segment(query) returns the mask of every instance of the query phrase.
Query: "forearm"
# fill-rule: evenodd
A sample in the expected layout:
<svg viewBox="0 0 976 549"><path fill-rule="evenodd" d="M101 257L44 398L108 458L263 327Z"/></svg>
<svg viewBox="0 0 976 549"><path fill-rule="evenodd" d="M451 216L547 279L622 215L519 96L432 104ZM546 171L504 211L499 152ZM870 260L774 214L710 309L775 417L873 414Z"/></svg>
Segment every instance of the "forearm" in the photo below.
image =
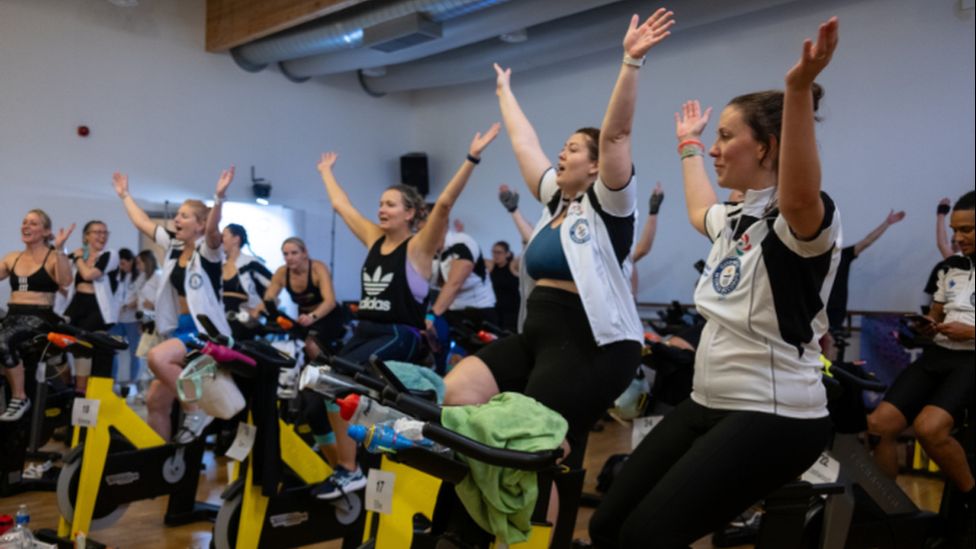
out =
<svg viewBox="0 0 976 549"><path fill-rule="evenodd" d="M632 257L635 264L643 257L647 255L651 250L656 233L657 221L658 215L649 215L642 228L640 237L633 251Z"/></svg>
<svg viewBox="0 0 976 549"><path fill-rule="evenodd" d="M497 91L502 119L509 137L522 176L533 195L538 199L537 179L545 168L547 162L537 135L533 127L522 110L510 88Z"/></svg>
<svg viewBox="0 0 976 549"><path fill-rule="evenodd" d="M155 237L153 233L156 226L145 212L135 201L126 190L121 199L127 215L137 229L151 239Z"/></svg>
<svg viewBox="0 0 976 549"><path fill-rule="evenodd" d="M309 313L312 316L317 320L326 316L336 307L337 303L334 297L330 297L324 299L314 310Z"/></svg>
<svg viewBox="0 0 976 549"><path fill-rule="evenodd" d="M62 288L68 287L72 282L70 261L66 255L60 250L56 250L55 267L55 279L58 285Z"/></svg>
<svg viewBox="0 0 976 549"><path fill-rule="evenodd" d="M863 251L871 245L888 229L889 225L886 220L884 221L861 240L855 244L855 255L859 255Z"/></svg>
<svg viewBox="0 0 976 549"><path fill-rule="evenodd" d="M459 196L465 187L474 169L474 164L465 158L458 170L437 199L428 218L427 223L419 234L425 244L431 244L431 254L438 247L443 240L447 232L450 213Z"/></svg>
<svg viewBox="0 0 976 549"><path fill-rule="evenodd" d="M637 94L639 68L628 64L621 64L621 68L602 123L600 137L600 171L603 181L613 188L625 184L630 178L632 160L631 155L631 137Z"/></svg>
<svg viewBox="0 0 976 549"><path fill-rule="evenodd" d="M705 234L704 217L708 208L720 202L709 180L705 167L703 156L696 155L687 157L681 160L684 191L688 216L691 223L699 232Z"/></svg>
<svg viewBox="0 0 976 549"><path fill-rule="evenodd" d="M820 199L821 179L821 169L815 139L812 88L795 89L787 87L784 96L784 100L781 141L779 155L778 201L781 212L794 229L802 233L805 227L796 227L790 218L791 214L804 213L822 204Z"/></svg>
<svg viewBox="0 0 976 549"><path fill-rule="evenodd" d="M460 288L460 283L448 279L442 287L434 304L431 308L432 313L438 316L442 315L447 311L454 300Z"/></svg>
<svg viewBox="0 0 976 549"><path fill-rule="evenodd" d="M533 227L527 222L518 209L517 209L510 213L519 233L523 246L530 240L533 232Z"/></svg>

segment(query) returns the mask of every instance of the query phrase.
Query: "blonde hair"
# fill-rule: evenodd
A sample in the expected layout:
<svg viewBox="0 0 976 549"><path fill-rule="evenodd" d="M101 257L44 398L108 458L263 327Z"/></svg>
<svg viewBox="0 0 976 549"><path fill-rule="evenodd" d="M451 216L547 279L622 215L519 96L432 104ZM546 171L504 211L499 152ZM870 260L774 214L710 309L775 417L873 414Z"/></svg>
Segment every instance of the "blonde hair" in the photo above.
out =
<svg viewBox="0 0 976 549"><path fill-rule="evenodd" d="M28 210L27 215L34 214L38 216L41 220L43 228L51 232L52 230L52 223L51 219L47 213L43 210L38 208ZM45 241L49 243L53 240L54 236L53 234L49 234L45 237Z"/></svg>
<svg viewBox="0 0 976 549"><path fill-rule="evenodd" d="M210 208L202 201L194 199L188 199L183 202L182 206L186 206L192 209L194 217L202 224L205 224L210 211Z"/></svg>
<svg viewBox="0 0 976 549"><path fill-rule="evenodd" d="M297 246L303 253L307 253L307 248L305 242L300 238L296 236L288 238L284 240L281 247L283 251L284 246L288 244L293 244Z"/></svg>

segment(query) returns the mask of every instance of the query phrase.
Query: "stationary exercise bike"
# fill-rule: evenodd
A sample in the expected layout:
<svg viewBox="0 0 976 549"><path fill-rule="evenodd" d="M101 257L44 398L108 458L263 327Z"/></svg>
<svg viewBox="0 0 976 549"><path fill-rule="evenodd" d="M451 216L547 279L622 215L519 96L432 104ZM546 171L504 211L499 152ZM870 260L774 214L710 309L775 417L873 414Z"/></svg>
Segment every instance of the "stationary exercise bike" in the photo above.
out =
<svg viewBox="0 0 976 549"><path fill-rule="evenodd" d="M322 459L295 431L293 427L278 418L279 404L276 394L279 371L294 366L294 359L282 353L266 341L258 340L238 342L231 347L201 318L201 323L208 329L210 340L203 352L210 354L223 364L247 362L255 365L249 369L233 368L232 372L248 403L245 423L257 427L257 437L245 460L235 467L235 479L221 496L223 500L214 525L212 546L218 549L241 548L285 548L342 538L345 549L355 548L361 539L364 520L361 490L331 501L319 500L311 494L311 487L325 480L333 472Z"/></svg>
<svg viewBox="0 0 976 549"><path fill-rule="evenodd" d="M57 366L66 359L60 349L48 343L46 333L38 334L21 345L19 351L25 365L25 389L32 398L32 406L28 413L18 421L0 423L0 497L5 497L26 491L54 491L56 483L57 470L49 470L40 478L27 478L23 476L26 460L59 461L63 458L59 452L43 452L39 449L53 436L55 429L68 426L74 393L73 387L66 385L56 374L48 378L48 370L57 371ZM0 384L0 397L5 393L5 387Z"/></svg>
<svg viewBox="0 0 976 549"><path fill-rule="evenodd" d="M490 447L440 426L440 407L424 396L410 392L382 361L374 359L365 367L334 357L326 383L318 382L316 390L333 398L350 393L364 395L424 422L423 436L453 452L446 452L421 447L404 449L383 455L380 469L395 476L390 514L368 513L363 549L408 548L415 549L440 548L489 548L498 543L493 536L478 527L461 506L453 487L468 475L468 466L456 458L456 453L491 465L538 472L539 496L532 514L532 528L528 540L518 545L525 548L550 547L570 547L584 474L582 470L570 471L556 463L562 455L561 449L538 452L524 452ZM546 521L551 485L557 485L560 504L559 518L554 526Z"/></svg>
<svg viewBox="0 0 976 549"><path fill-rule="evenodd" d="M63 538L75 532L88 532L111 525L122 516L129 502L169 495L165 519L167 526L212 519L216 512L216 506L195 502L204 448L203 436L187 446L166 442L126 405L126 401L113 392L112 361L115 351L127 349L127 343L105 334L84 331L75 327L61 325L48 337L54 344L79 356L92 357L92 371L85 398L99 403L93 426L75 428L72 438L72 448L65 457L57 485L57 502L62 518L59 523L58 536Z"/></svg>

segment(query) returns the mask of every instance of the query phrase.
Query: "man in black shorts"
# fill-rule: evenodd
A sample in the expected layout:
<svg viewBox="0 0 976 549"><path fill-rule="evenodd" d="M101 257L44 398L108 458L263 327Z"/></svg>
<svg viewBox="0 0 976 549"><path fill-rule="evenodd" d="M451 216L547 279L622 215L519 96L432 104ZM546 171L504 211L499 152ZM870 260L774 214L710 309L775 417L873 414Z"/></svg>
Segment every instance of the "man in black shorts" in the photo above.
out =
<svg viewBox="0 0 976 549"><path fill-rule="evenodd" d="M950 224L954 232L953 238L963 255L949 257L941 263L937 273L933 304L928 316L916 323L917 331L932 338L934 344L926 348L921 357L900 374L878 407L868 418L868 430L882 438L875 450L875 459L881 469L893 479L898 471L896 438L908 425L912 425L919 443L961 493L968 521L972 524L974 504L974 477L962 446L950 433L968 405L972 411L976 373L976 328L974 320L976 253L974 234L976 230L976 200L971 190L954 205Z"/></svg>

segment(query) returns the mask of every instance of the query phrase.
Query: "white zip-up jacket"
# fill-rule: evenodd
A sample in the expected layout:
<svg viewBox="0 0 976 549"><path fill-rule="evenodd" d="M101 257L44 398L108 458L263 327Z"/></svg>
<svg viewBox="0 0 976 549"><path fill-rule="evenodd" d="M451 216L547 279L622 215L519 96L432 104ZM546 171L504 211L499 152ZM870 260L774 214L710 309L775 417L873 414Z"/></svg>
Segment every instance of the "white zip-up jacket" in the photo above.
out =
<svg viewBox="0 0 976 549"><path fill-rule="evenodd" d="M611 190L599 179L585 192L567 203L563 202L561 193L556 183L556 171L551 167L542 176L539 186L540 201L546 206L529 242L564 209L568 208L566 216L559 228L561 244L574 281L576 285L597 345L601 346L624 340L643 342L643 331L628 279L621 268L622 261L629 255L635 232L637 192L633 175L626 186L618 190ZM525 319L527 298L536 284L526 272L526 262L522 261L520 267L521 302L519 325L520 332ZM617 238L612 238L607 223L615 223Z"/></svg>
<svg viewBox="0 0 976 549"><path fill-rule="evenodd" d="M223 335L230 336L231 331L225 315L220 293L221 289L223 252L222 247L214 249L209 248L204 237L200 237L195 244L195 250L187 264L184 282L187 304L194 322L201 333L206 333L196 316L200 314L206 315ZM178 293L169 280L184 247L184 242L176 238L162 227L157 225L154 235L155 242L166 250L163 267L163 276L158 288L155 303L157 333L168 335L177 327L179 312Z"/></svg>

